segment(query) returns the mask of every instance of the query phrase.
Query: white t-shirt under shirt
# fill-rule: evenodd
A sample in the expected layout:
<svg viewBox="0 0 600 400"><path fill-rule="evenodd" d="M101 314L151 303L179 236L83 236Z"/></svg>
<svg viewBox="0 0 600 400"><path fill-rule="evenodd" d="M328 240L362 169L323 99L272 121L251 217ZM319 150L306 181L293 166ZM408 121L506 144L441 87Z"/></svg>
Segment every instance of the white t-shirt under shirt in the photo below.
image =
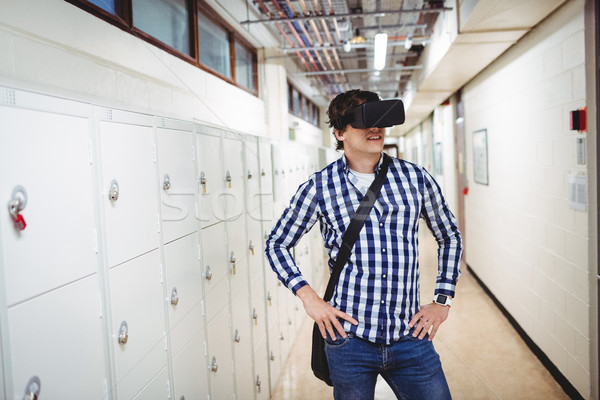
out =
<svg viewBox="0 0 600 400"><path fill-rule="evenodd" d="M368 189L374 180L375 176L375 173L361 173L350 169L350 173L352 173L358 180L359 184L365 188L366 189Z"/></svg>

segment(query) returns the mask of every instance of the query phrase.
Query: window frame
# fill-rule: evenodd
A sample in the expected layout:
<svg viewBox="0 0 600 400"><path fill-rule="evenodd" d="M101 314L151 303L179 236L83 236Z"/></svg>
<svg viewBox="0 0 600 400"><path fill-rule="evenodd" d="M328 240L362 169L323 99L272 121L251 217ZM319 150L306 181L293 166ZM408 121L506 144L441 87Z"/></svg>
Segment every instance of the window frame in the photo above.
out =
<svg viewBox="0 0 600 400"><path fill-rule="evenodd" d="M288 112L293 115L317 127L320 125L320 108L299 90L298 88L288 81ZM294 106L295 105L294 98L294 93L298 93L298 112L295 111ZM306 110L304 110L304 105L306 106Z"/></svg>
<svg viewBox="0 0 600 400"><path fill-rule="evenodd" d="M185 0L189 16L190 54L183 53L133 25L132 0L115 0L116 13L113 14L86 0L64 0L67 2L163 50L174 56L179 58L253 95L258 97L258 78L257 51L250 42L238 33L203 0ZM202 13L207 18L224 29L228 33L229 49L229 58L232 77L230 78L205 65L200 62L198 45L199 41L198 32L198 13ZM235 67L235 47L236 41L252 54L252 73L254 89L248 88L236 82Z"/></svg>

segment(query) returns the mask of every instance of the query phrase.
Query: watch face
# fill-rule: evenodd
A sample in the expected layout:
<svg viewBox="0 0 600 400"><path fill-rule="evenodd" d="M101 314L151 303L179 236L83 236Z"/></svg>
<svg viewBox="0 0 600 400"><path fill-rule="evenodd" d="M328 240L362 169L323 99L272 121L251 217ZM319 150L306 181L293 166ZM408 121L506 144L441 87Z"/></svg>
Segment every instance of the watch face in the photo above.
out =
<svg viewBox="0 0 600 400"><path fill-rule="evenodd" d="M448 297L447 296L442 294L438 294L437 297L437 301L435 302L442 304L446 304L447 302Z"/></svg>

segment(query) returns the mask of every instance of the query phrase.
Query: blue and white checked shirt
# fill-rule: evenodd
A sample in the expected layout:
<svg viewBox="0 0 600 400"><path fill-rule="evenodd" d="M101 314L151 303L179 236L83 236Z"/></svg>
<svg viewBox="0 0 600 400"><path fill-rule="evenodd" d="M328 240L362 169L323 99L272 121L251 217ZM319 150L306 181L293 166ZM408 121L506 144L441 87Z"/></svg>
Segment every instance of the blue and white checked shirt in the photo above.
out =
<svg viewBox="0 0 600 400"><path fill-rule="evenodd" d="M345 330L374 343L389 344L410 333L408 323L419 309L418 230L420 217L424 218L439 244L438 255L438 274L435 292L454 296L456 283L460 274L459 266L462 252L461 236L454 217L447 205L435 180L421 166L392 157L387 174L387 178L342 272L330 303L336 308L350 315L360 323L356 326L341 320ZM330 257L328 266L332 269L342 241L342 236L367 189L350 173L345 155L322 170L311 175L308 181L302 184L267 239L265 252L273 269L284 284L294 292L308 284L293 259L291 250L305 233L318 221ZM383 157L381 157L375 172L378 173Z"/></svg>

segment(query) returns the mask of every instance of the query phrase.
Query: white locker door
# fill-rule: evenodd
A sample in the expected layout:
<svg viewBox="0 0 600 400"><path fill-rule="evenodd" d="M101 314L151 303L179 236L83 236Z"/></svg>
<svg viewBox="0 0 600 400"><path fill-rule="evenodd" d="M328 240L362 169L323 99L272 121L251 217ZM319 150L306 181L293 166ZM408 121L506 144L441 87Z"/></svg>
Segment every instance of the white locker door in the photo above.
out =
<svg viewBox="0 0 600 400"><path fill-rule="evenodd" d="M115 358L117 381L118 398L131 399L161 371L166 365L166 343L164 319L164 297L161 279L161 262L158 249L113 268L109 271L110 281L113 342L115 350ZM125 343L119 343L126 335L120 336L125 322L126 326L127 338Z"/></svg>
<svg viewBox="0 0 600 400"><path fill-rule="evenodd" d="M157 129L159 176L161 188L161 198L163 233L164 241L166 243L196 231L198 226L196 216L196 209L195 205L196 189L195 169L193 157L193 133L189 132L170 129Z"/></svg>
<svg viewBox="0 0 600 400"><path fill-rule="evenodd" d="M208 322L208 328L207 332L208 340L208 366L209 370L211 394L213 399L234 399L235 385L233 371L232 337L229 311L226 307L214 318Z"/></svg>
<svg viewBox="0 0 600 400"><path fill-rule="evenodd" d="M256 400L265 400L270 398L268 356L266 336L254 350L255 370L255 384Z"/></svg>
<svg viewBox="0 0 600 400"><path fill-rule="evenodd" d="M175 389L175 395L173 398L178 400L183 398L191 400L196 399L207 399L209 394L208 381L207 359L205 355L205 342L204 331L200 331L174 358L173 363L173 369Z"/></svg>
<svg viewBox="0 0 600 400"><path fill-rule="evenodd" d="M89 124L88 119L9 107L0 107L0 119L3 125L2 144L0 148L0 236L2 240L2 257L6 282L1 283L6 291L7 304L11 305L90 275L98 271L95 236L95 214L92 178L93 174L90 156ZM12 198L22 196L20 185L28 197L25 206L21 213L27 225L23 231L16 229L8 210L8 205Z"/></svg>
<svg viewBox="0 0 600 400"><path fill-rule="evenodd" d="M260 188L261 210L261 216L260 220L264 223L278 216L274 216L273 203L273 183L274 175L271 151L271 146L269 142L261 138L259 142L259 160L261 173ZM268 224L268 229L271 230L271 224Z"/></svg>
<svg viewBox="0 0 600 400"><path fill-rule="evenodd" d="M229 249L229 257L230 267L229 272L231 288L232 293L236 294L248 287L249 283L248 259L252 251L249 248L249 243L246 239L246 226L244 216L241 216L236 219L227 221L227 225Z"/></svg>
<svg viewBox="0 0 600 400"><path fill-rule="evenodd" d="M10 342L11 364L14 394L12 398L23 398L29 380L36 375L39 379L41 386L41 398L54 399L104 399L105 382L107 378L102 320L99 307L100 295L100 285L98 281L98 274L94 275L9 308L8 313L9 334L2 338Z"/></svg>
<svg viewBox="0 0 600 400"><path fill-rule="evenodd" d="M250 217L258 221L261 219L260 212L260 204L261 200L260 183L262 177L259 168L259 152L257 138L253 136L247 136L244 141L244 149L246 172L246 208Z"/></svg>
<svg viewBox="0 0 600 400"><path fill-rule="evenodd" d="M156 178L155 151L152 127L102 121L100 125L100 140L101 144L103 200L106 229L106 241L108 252L108 266L112 267L158 247L158 231L159 227L157 199L158 183ZM109 197L118 191L118 197Z"/></svg>
<svg viewBox="0 0 600 400"><path fill-rule="evenodd" d="M199 255L199 244L197 234L194 233L164 245L166 270L167 308L169 312L169 331L173 355L177 353L196 335L203 329L202 300L202 281L203 277Z"/></svg>
<svg viewBox="0 0 600 400"><path fill-rule="evenodd" d="M224 205L227 220L235 220L242 216L245 211L245 206L244 202L245 196L244 185L248 173L244 170L243 155L243 142L238 138L231 138L225 137L223 140L223 152L225 179L225 189L221 197Z"/></svg>
<svg viewBox="0 0 600 400"><path fill-rule="evenodd" d="M233 292L237 296L232 299L232 325L234 336L235 378L236 376L236 390L238 399L254 399L254 370L252 362L253 343L251 333L251 325L252 321L251 314L249 307L249 295L247 288L238 292Z"/></svg>
<svg viewBox="0 0 600 400"><path fill-rule="evenodd" d="M231 265L227 254L225 226L225 223L218 223L209 227L202 229L201 235L202 247L203 252L202 257L205 295L206 319L209 320L213 319L223 308L227 308L229 301L229 283L228 276Z"/></svg>
<svg viewBox="0 0 600 400"><path fill-rule="evenodd" d="M202 227L210 226L218 222L223 220L223 213L222 206L219 202L225 186L225 176L223 172L223 164L221 148L221 137L202 134L196 134L196 145L197 179L199 195L198 198L198 205L199 219Z"/></svg>

